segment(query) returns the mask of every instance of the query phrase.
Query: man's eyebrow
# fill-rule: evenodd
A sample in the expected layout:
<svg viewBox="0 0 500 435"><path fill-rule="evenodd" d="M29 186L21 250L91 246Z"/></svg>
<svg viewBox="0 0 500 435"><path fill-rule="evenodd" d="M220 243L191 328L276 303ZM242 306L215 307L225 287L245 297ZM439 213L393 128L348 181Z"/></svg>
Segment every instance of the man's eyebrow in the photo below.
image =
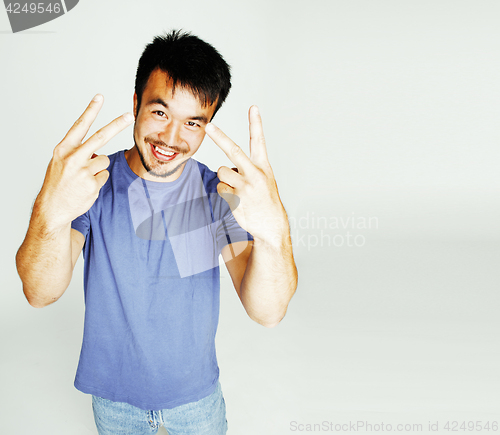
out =
<svg viewBox="0 0 500 435"><path fill-rule="evenodd" d="M158 104L164 106L166 108L168 108L168 104L160 98L156 98L152 100L150 100L147 104L147 105Z"/></svg>
<svg viewBox="0 0 500 435"><path fill-rule="evenodd" d="M193 120L201 121L203 123L207 124L209 121L207 117L202 115L200 116L193 116L188 118L188 119Z"/></svg>

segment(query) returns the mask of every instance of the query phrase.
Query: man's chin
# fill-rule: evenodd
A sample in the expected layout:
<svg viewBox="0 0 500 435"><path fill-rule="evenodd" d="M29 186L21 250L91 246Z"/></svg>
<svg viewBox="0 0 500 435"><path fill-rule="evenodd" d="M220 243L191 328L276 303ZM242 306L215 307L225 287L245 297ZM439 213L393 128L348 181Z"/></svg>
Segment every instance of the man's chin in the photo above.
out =
<svg viewBox="0 0 500 435"><path fill-rule="evenodd" d="M151 177L157 178L160 180L171 176L178 172L183 166L190 157L184 159L180 161L176 159L172 161L168 161L164 162L157 159L153 156L149 155L147 161L143 153L136 143L134 148L136 148L143 167Z"/></svg>
<svg viewBox="0 0 500 435"><path fill-rule="evenodd" d="M158 165L153 166L152 164L149 168L146 168L148 175L157 178L166 178L171 176L178 172L188 160L184 160L180 162L163 162Z"/></svg>

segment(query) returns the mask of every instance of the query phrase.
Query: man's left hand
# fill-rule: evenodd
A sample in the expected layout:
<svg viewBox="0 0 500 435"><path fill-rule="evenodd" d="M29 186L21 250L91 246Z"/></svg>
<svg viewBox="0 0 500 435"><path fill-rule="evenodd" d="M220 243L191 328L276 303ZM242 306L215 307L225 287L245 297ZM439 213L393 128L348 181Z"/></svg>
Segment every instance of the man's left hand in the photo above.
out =
<svg viewBox="0 0 500 435"><path fill-rule="evenodd" d="M274 175L268 159L261 118L257 106L252 106L249 111L250 149L250 158L245 154L242 149L213 124L207 124L205 133L218 145L237 168L237 172L225 166L220 167L217 173L220 182L217 187L218 194L227 201L239 225L253 236L257 240L263 241L272 245L279 244L289 233L287 216L280 199Z"/></svg>

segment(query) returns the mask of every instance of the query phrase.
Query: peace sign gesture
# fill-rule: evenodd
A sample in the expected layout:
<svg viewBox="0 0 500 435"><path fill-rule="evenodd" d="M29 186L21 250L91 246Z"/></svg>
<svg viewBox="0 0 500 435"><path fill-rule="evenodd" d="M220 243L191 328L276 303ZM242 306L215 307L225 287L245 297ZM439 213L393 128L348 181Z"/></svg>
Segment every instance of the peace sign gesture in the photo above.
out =
<svg viewBox="0 0 500 435"><path fill-rule="evenodd" d="M62 141L55 147L52 158L48 166L44 182L39 197L47 216L47 220L52 228L59 228L69 223L77 217L89 210L97 198L100 190L110 176L108 172L109 158L105 155L98 156L93 153L103 146L113 137L133 122L134 117L131 113L127 113L117 118L84 141L84 139L101 108L103 104L103 95L97 94L84 112L68 132Z"/></svg>
<svg viewBox="0 0 500 435"><path fill-rule="evenodd" d="M271 166L268 159L261 118L257 106L252 106L249 111L250 149L250 157L245 154L242 149L213 124L207 124L206 133L224 152L235 166L237 170L232 170L224 166L220 167L217 174L220 181L217 187L217 191L228 203L238 224L256 238L271 244L277 241L288 228L286 213L280 199L277 186Z"/></svg>

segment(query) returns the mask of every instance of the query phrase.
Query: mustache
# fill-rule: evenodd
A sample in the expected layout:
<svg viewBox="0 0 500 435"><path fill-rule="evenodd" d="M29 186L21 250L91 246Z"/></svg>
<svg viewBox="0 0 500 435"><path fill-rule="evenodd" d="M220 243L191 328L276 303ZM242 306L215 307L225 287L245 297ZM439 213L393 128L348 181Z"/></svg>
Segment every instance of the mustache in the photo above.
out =
<svg viewBox="0 0 500 435"><path fill-rule="evenodd" d="M144 139L145 142L153 144L153 145L166 147L172 149L174 152L179 153L184 153L188 151L188 149L182 149L176 146L171 146L160 140L150 137L146 136Z"/></svg>

